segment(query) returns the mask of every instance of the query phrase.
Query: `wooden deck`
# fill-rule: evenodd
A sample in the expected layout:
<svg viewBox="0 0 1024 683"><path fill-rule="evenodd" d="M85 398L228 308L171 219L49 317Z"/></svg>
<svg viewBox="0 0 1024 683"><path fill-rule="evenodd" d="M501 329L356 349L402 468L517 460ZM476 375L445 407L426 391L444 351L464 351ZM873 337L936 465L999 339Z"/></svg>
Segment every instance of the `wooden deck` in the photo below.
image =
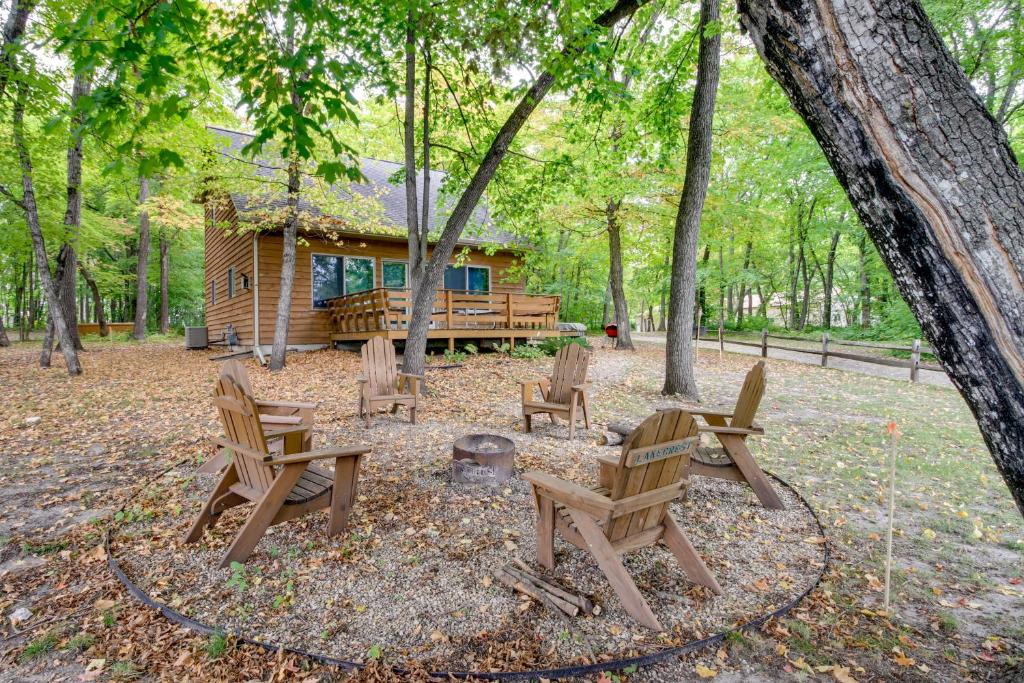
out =
<svg viewBox="0 0 1024 683"><path fill-rule="evenodd" d="M454 349L456 339L508 341L513 348L517 340L558 336L559 297L551 295L533 295L509 293L487 293L440 289L436 294L428 339L447 339L449 348ZM377 336L393 340L406 340L411 309L411 292L407 289L374 289L329 300L328 305L332 331L331 338L333 342L364 341Z"/></svg>

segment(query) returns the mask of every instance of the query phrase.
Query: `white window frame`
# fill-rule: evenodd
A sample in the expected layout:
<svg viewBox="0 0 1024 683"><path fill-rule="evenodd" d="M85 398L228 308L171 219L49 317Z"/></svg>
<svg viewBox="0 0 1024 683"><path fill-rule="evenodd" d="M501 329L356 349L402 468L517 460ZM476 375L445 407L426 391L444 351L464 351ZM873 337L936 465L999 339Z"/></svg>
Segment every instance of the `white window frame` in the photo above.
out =
<svg viewBox="0 0 1024 683"><path fill-rule="evenodd" d="M409 265L407 260L388 258L381 258L381 288L388 289L393 289L386 286L384 282L384 266L388 263L399 263L405 266L404 275L405 273L405 280L403 285L400 289L409 289L409 272L408 274Z"/></svg>
<svg viewBox="0 0 1024 683"><path fill-rule="evenodd" d="M313 280L313 259L317 256L329 257L342 259L342 271L343 275L342 284L342 296L349 294L344 277L345 271L345 261L349 259L368 260L371 264L371 290L376 288L376 257L370 256L360 256L334 253L316 252L311 252L310 257L310 262L311 310L318 311L323 311L328 309L325 307L316 307L314 302L315 296L315 284Z"/></svg>

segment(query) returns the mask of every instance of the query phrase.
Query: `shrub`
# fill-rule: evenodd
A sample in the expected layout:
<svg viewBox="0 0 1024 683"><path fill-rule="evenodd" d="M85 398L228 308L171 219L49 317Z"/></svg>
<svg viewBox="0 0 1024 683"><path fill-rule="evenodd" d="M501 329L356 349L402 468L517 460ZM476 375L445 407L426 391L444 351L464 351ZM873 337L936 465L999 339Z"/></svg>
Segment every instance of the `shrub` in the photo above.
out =
<svg viewBox="0 0 1024 683"><path fill-rule="evenodd" d="M444 358L447 363L452 364L462 364L466 359L468 355L464 352L451 350L449 349L444 351Z"/></svg>
<svg viewBox="0 0 1024 683"><path fill-rule="evenodd" d="M515 347L511 354L512 357L522 359L536 359L546 356L545 352L539 347L524 344Z"/></svg>
<svg viewBox="0 0 1024 683"><path fill-rule="evenodd" d="M477 355L479 351L478 347L471 343L467 343L464 348L467 353L471 355Z"/></svg>
<svg viewBox="0 0 1024 683"><path fill-rule="evenodd" d="M539 347L546 355L555 355L561 349L572 344L576 344L588 349L592 348L586 337L549 337L542 341Z"/></svg>

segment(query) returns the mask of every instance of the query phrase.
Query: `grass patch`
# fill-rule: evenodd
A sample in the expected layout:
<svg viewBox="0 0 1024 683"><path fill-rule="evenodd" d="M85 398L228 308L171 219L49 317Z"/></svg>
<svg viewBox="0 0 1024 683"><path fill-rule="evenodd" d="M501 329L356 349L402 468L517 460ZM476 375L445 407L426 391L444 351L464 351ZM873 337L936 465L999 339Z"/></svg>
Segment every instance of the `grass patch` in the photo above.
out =
<svg viewBox="0 0 1024 683"><path fill-rule="evenodd" d="M48 632L32 641L19 656L19 660L23 663L30 661L43 656L53 651L56 647L58 643L58 637L56 633Z"/></svg>
<svg viewBox="0 0 1024 683"><path fill-rule="evenodd" d="M64 646L65 651L66 650L81 652L86 650L94 644L95 640L94 636L86 632L81 632L72 637Z"/></svg>
<svg viewBox="0 0 1024 683"><path fill-rule="evenodd" d="M113 663L108 670L109 675L111 680L118 681L124 681L137 680L143 676L143 671L131 661L124 660L120 660Z"/></svg>
<svg viewBox="0 0 1024 683"><path fill-rule="evenodd" d="M212 660L220 658L227 649L227 636L222 632L218 631L210 635L205 648L207 656Z"/></svg>
<svg viewBox="0 0 1024 683"><path fill-rule="evenodd" d="M27 542L23 542L21 547L22 551L29 554L42 555L52 554L66 549L69 544L65 541L53 541L36 544Z"/></svg>

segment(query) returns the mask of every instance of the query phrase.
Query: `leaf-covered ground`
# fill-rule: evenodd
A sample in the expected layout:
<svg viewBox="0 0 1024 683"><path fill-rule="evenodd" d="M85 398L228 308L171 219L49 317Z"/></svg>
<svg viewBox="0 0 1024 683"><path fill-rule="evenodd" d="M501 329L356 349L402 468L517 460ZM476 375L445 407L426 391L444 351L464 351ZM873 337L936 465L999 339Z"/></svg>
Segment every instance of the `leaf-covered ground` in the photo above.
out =
<svg viewBox="0 0 1024 683"><path fill-rule="evenodd" d="M619 677L669 681L701 676L721 680L808 678L843 680L982 680L1019 673L1024 618L1024 525L989 457L966 406L954 391L772 360L761 420L768 432L753 447L761 464L794 484L820 511L832 542L835 562L825 581L800 608L756 634L731 639L720 648ZM216 426L208 399L217 364L176 344L99 344L83 356L86 375L77 379L36 367L36 345L0 350L0 384L6 389L0 434L0 608L4 621L0 680L127 680L138 678L177 680L332 679L350 676L297 659L187 633L134 601L107 572L99 543L109 515L133 487L185 458L200 459ZM321 435L335 440L347 432L376 446L398 436L409 447L439 454L421 466L426 477L451 439L475 425L517 433L516 379L540 374L551 362L488 357L471 358L462 369L431 371L435 386L420 433L383 414L366 433L354 422L356 355L327 351L293 356L284 372L274 375L251 368L256 393L272 397L320 400ZM593 367L595 421L641 416L666 402L658 394L664 349L651 345L631 355L598 348ZM885 423L896 419L902 433L898 461L893 616L882 612L887 491ZM699 373L705 404L728 406L752 359L701 351ZM544 420L531 441L539 458L564 454L564 429L551 429ZM323 544L323 527L318 521L289 532ZM387 681L389 672L373 663L356 678ZM148 507L140 500L118 529L131 528ZM23 606L32 614L14 626L8 616ZM571 450L583 452L596 433L583 434ZM376 471L373 476L400 476L401 462L388 462L392 472ZM510 505L502 514L531 516L531 509ZM273 598L288 609L287 581ZM562 473L585 482L582 470ZM125 550L145 545L137 538ZM509 535L512 545L529 544Z"/></svg>

